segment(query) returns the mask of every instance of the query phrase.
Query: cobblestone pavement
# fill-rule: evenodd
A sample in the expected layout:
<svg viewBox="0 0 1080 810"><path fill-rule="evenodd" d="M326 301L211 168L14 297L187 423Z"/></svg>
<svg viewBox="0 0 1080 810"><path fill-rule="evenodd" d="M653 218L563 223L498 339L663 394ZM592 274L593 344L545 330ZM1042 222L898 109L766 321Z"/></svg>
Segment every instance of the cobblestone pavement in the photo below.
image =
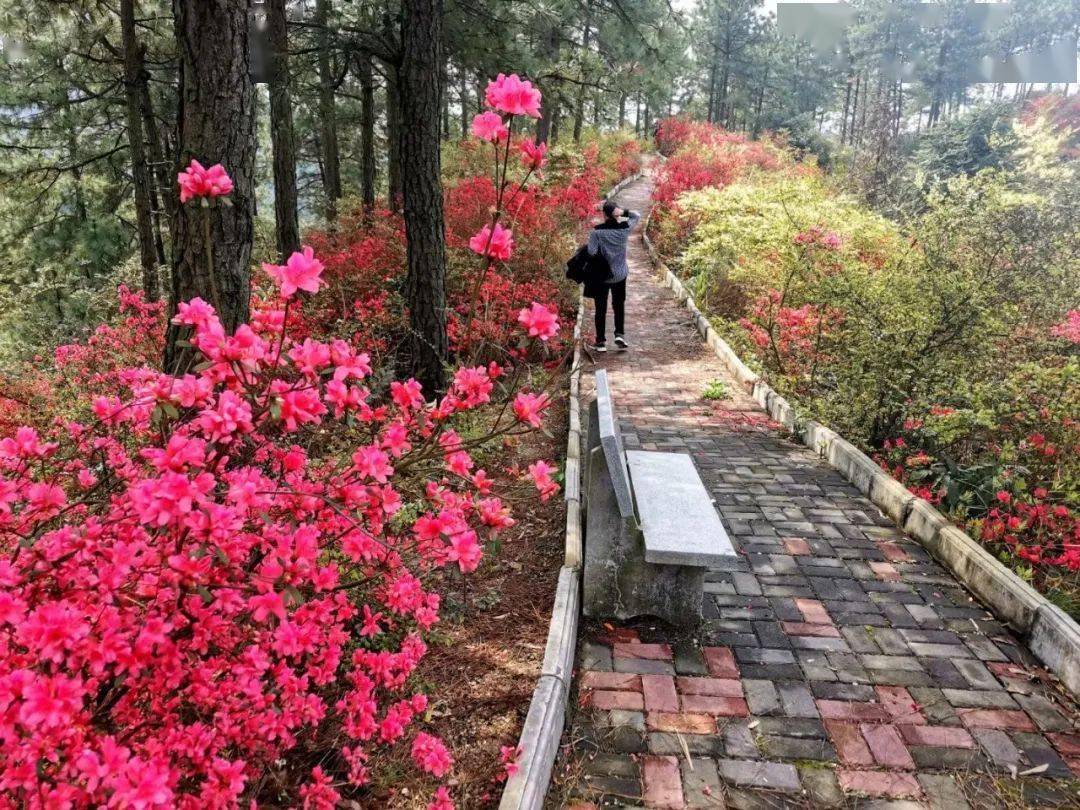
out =
<svg viewBox="0 0 1080 810"><path fill-rule="evenodd" d="M839 475L804 447L787 440L734 382L651 271L642 246L633 238L626 328L633 350L596 358L610 373L626 447L690 452L741 556L728 569L707 574L704 627L691 639L650 621L583 625L576 669L575 706L548 803L552 807L632 806L657 808L786 807L959 808L985 806L1080 807L1080 744L1075 705L1060 696L1024 647L948 574ZM635 210L648 208L649 182L643 179L625 191L621 202ZM729 397L719 402L702 399L703 388L713 379L723 382ZM583 395L591 397L590 367L583 376Z"/></svg>

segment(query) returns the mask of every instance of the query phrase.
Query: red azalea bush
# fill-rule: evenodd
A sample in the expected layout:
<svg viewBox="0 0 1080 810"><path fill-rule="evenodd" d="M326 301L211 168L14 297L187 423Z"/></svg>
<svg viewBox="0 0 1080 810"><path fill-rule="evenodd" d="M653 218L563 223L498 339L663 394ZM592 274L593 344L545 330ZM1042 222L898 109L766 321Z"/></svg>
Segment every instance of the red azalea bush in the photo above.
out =
<svg viewBox="0 0 1080 810"><path fill-rule="evenodd" d="M96 396L92 422L64 421L45 435L27 426L0 443L0 537L6 558L0 566L0 723L4 762L0 784L9 805L230 806L288 749L325 750L326 761L301 793L306 805L331 807L337 796L324 774L341 773L353 787L366 784L370 759L385 747L407 744L408 730L427 700L407 688L408 677L425 652L422 634L438 620L439 595L423 585L433 570L450 564L470 573L481 559L483 539L513 522L484 471L476 468L469 451L490 438L531 429L535 405L490 422L488 435L465 443L452 428L454 416L513 396L499 387L501 367L460 368L446 397L427 403L416 382L392 383L387 399L375 402L363 383L371 372L368 356L345 342L295 341L283 332L284 310L266 309L228 337L210 306L197 299L181 306L176 322L189 326L202 370L177 378L144 367L127 373L129 397ZM434 737L415 735L411 744L416 765L439 778L450 766L445 749ZM535 482L547 494L551 477L542 470ZM342 742L326 749L328 731Z"/></svg>
<svg viewBox="0 0 1080 810"><path fill-rule="evenodd" d="M513 522L503 489L475 460L480 450L539 427L550 402L543 383L528 391L518 381L536 376L520 364L462 362L445 395L430 400L414 380L375 384L373 353L389 348L382 327L399 319L400 225L396 217L376 213L374 222L350 223L278 265L263 265L274 287L253 303L251 321L227 335L212 306L198 298L181 304L173 322L187 329L192 371L176 378L150 367L161 354L162 309L122 290L123 319L80 344L58 349L48 413L0 438L0 766L0 807L236 807L251 800L329 809L371 784L385 756L408 759L434 782L448 775L454 760L442 741L421 729L428 699L409 682L426 649L425 634L438 620L445 569L475 572L487 541ZM522 296L542 291L540 274L507 293L509 248L496 259L474 233L471 250L484 256L483 293L469 301L499 300L490 311L471 306L459 323L479 323L474 342L499 318L498 339L512 339L518 358L547 355L532 348L559 339L558 309L533 300L513 310ZM508 126L519 109L532 116L539 97L527 82L502 75L490 86L489 101ZM229 194L224 168L193 165L179 180L186 198L199 201ZM558 491L555 466L538 459L521 476L546 501ZM492 224L515 209L504 184L496 195ZM432 810L453 810L448 786L433 787ZM33 409L16 397L3 407L12 419ZM536 222L546 213L543 200L523 191ZM515 244L528 243L532 222L523 222ZM537 169L544 150L523 149ZM335 322L346 334L326 335Z"/></svg>
<svg viewBox="0 0 1080 810"><path fill-rule="evenodd" d="M141 294L121 285L118 291L118 313L114 322L99 324L83 342L60 345L53 351L51 365L42 357L22 366L14 377L0 379L0 436L24 424L44 426L60 414L73 416L86 411L85 392L90 391L117 396L127 390L132 368L161 356L164 346L165 323L163 302L149 303Z"/></svg>
<svg viewBox="0 0 1080 810"><path fill-rule="evenodd" d="M744 136L721 132L710 139L689 141L674 152L663 165L658 174L652 198L662 209L673 205L677 197L684 192L709 187L723 187L745 173L757 169L772 171L779 169L783 161L783 155L771 144L752 140Z"/></svg>
<svg viewBox="0 0 1080 810"><path fill-rule="evenodd" d="M771 288L753 303L748 314L739 321L761 353L768 355L781 373L798 380L807 380L812 387L816 371L831 360L826 349L837 325L842 321L842 313L837 310L807 304L797 307L786 306L781 291Z"/></svg>
<svg viewBox="0 0 1080 810"><path fill-rule="evenodd" d="M684 193L700 189L726 186L753 170L773 172L784 170L802 171L805 167L795 167L783 150L769 140L752 140L746 136L728 132L721 127L680 117L672 117L659 121L656 137L657 149L668 158L655 172L653 196L654 206L651 221L651 234L662 252L673 253L683 244L696 223L678 214L677 198Z"/></svg>
<svg viewBox="0 0 1080 810"><path fill-rule="evenodd" d="M545 301L570 317L577 301L563 281L563 266L604 189L640 168L641 148L635 140L620 133L601 134L578 149L563 146L551 151L524 138L503 135L506 124L485 119L478 130L484 138L475 137L444 147L445 184L444 205L449 266L447 289L451 349L460 356L489 360L521 359L522 351L514 334L516 313L534 301ZM357 211L342 218L333 232L315 232L307 239L324 260L331 293L292 311L298 334L326 335L325 324L334 323L337 330L345 329L377 359L400 343L404 254L403 224L400 216L384 210L369 214ZM555 337L538 356L557 355L564 345ZM490 259L479 272L474 259L478 252ZM498 181L491 171L492 158L499 161ZM499 210L498 221L492 222L492 211ZM512 252L512 265L502 256Z"/></svg>

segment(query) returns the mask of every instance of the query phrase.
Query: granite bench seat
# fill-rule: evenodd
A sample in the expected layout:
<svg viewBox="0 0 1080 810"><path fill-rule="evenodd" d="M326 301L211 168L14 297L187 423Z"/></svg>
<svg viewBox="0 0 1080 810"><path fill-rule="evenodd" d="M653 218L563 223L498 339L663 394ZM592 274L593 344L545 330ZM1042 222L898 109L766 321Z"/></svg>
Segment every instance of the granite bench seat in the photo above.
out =
<svg viewBox="0 0 1080 810"><path fill-rule="evenodd" d="M694 625L700 621L705 571L730 561L736 555L711 498L688 454L623 450L606 371L596 372L596 398L590 407L586 465L584 611L589 617L625 619L645 615L655 616L677 625Z"/></svg>
<svg viewBox="0 0 1080 810"><path fill-rule="evenodd" d="M645 560L650 563L680 565L708 568L716 566L735 554L731 541L689 454L645 451L626 451L633 492L644 540Z"/></svg>

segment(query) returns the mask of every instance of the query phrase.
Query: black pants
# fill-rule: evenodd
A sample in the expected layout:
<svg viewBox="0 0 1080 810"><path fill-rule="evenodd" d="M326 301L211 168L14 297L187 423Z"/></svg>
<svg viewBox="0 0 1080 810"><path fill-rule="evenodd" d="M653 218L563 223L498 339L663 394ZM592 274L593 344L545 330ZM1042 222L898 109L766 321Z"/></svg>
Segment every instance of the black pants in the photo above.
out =
<svg viewBox="0 0 1080 810"><path fill-rule="evenodd" d="M596 344L602 344L606 342L605 332L607 308L608 291L610 290L612 305L614 313L614 330L615 336L624 335L624 318L626 291L626 278L619 282L605 286L602 292L595 299L595 324Z"/></svg>

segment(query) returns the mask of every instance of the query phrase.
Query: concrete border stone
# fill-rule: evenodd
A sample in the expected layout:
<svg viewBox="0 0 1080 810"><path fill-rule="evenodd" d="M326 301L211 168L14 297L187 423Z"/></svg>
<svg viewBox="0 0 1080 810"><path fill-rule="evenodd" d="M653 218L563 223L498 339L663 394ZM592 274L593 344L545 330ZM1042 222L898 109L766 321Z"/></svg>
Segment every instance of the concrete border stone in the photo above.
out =
<svg viewBox="0 0 1080 810"><path fill-rule="evenodd" d="M872 503L899 526L904 524L909 507L915 500L915 496L902 484L884 471L879 469L872 480L869 496Z"/></svg>
<svg viewBox="0 0 1080 810"><path fill-rule="evenodd" d="M939 532L953 525L943 515L928 502L920 498L915 498L909 506L903 524L903 529L934 552Z"/></svg>
<svg viewBox="0 0 1080 810"><path fill-rule="evenodd" d="M1034 653L1050 670L1059 675L1065 685L1073 695L1080 695L1080 629L1074 621L1057 606L1042 600L1034 621L1028 640L1029 645Z"/></svg>
<svg viewBox="0 0 1080 810"><path fill-rule="evenodd" d="M986 549L961 530L950 524L941 528L929 547L934 556L957 574L961 581L997 615L1019 632L1030 634L1035 623L1037 614L1046 600L1025 582L995 559Z"/></svg>
<svg viewBox="0 0 1080 810"><path fill-rule="evenodd" d="M1000 562L981 545L957 527L928 502L913 495L907 488L831 429L813 420L802 421L793 407L746 366L697 308L680 279L662 262L646 233L648 221L641 235L651 260L677 299L685 304L708 344L760 407L844 476L879 509L923 545L954 574L961 583L1003 621L1023 636L1031 650L1074 696L1080 699L1080 626Z"/></svg>

